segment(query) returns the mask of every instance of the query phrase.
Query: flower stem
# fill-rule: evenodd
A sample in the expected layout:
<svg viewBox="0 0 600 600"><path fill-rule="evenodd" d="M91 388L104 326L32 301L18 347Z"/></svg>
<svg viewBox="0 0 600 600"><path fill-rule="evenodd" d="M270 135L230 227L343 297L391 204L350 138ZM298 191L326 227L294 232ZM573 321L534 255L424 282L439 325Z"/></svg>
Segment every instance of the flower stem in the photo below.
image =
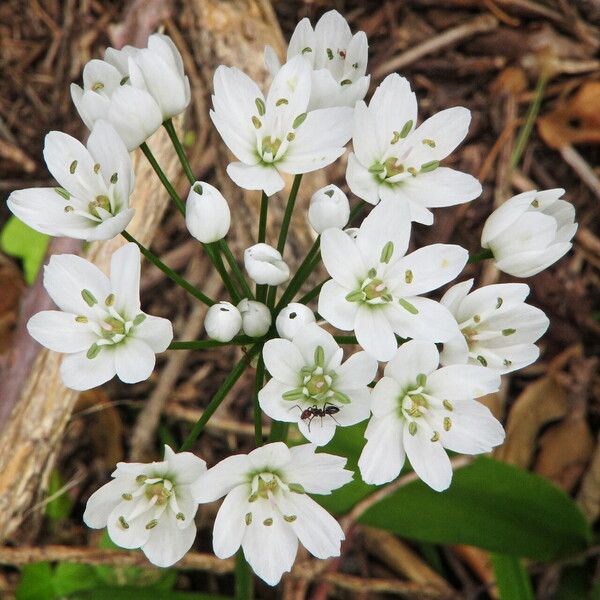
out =
<svg viewBox="0 0 600 600"><path fill-rule="evenodd" d="M252 600L254 595L254 589L252 572L245 558L242 548L240 548L236 554L235 559L235 594L236 600Z"/></svg>
<svg viewBox="0 0 600 600"><path fill-rule="evenodd" d="M223 342L215 340L202 340L180 341L172 342L167 349L174 350L203 349L218 347L224 347L232 345L248 345L253 343L257 340L248 336L238 336L227 342Z"/></svg>
<svg viewBox="0 0 600 600"><path fill-rule="evenodd" d="M222 260L218 243L214 243L210 244L203 244L210 258L218 272L231 297L233 303L237 305L241 298L239 293L228 273Z"/></svg>
<svg viewBox="0 0 600 600"><path fill-rule="evenodd" d="M195 177L192 170L184 149L178 137L171 118L170 118L163 122L163 125L167 132L178 157L188 179L191 185L196 182Z"/></svg>
<svg viewBox="0 0 600 600"><path fill-rule="evenodd" d="M339 336L334 336L335 341L339 344L356 344L358 343L356 337L352 335L337 335Z"/></svg>
<svg viewBox="0 0 600 600"><path fill-rule="evenodd" d="M220 248L243 291L243 295L248 298L254 299L254 295L251 290L230 248L224 240L220 240L218 243Z"/></svg>
<svg viewBox="0 0 600 600"><path fill-rule="evenodd" d="M219 407L229 392L251 362L253 357L260 352L263 344L254 344L246 353L241 360L237 363L221 385L183 443L180 448L180 452L189 450L204 428L211 417Z"/></svg>
<svg viewBox="0 0 600 600"><path fill-rule="evenodd" d="M254 419L255 441L257 447L263 445L262 420L262 411L259 404L258 397L258 393L262 388L264 383L265 369L264 361L262 355L259 356L256 370L254 404Z"/></svg>
<svg viewBox="0 0 600 600"><path fill-rule="evenodd" d="M327 278L319 283L317 286L308 292L297 301L301 304L307 304L317 296L320 292L323 285L331 278Z"/></svg>
<svg viewBox="0 0 600 600"><path fill-rule="evenodd" d="M273 421L271 425L271 430L268 439L269 442L284 441L285 443L287 436L289 427L289 423L285 422L277 421Z"/></svg>
<svg viewBox="0 0 600 600"><path fill-rule="evenodd" d="M268 208L268 197L263 190L261 198L258 235L258 243L265 243L266 239L266 232ZM267 286L262 284L256 284L256 297L258 301L265 302L267 294Z"/></svg>
<svg viewBox="0 0 600 600"><path fill-rule="evenodd" d="M484 249L470 256L466 264L475 264L480 262L486 259L493 258L493 252L489 249Z"/></svg>
<svg viewBox="0 0 600 600"><path fill-rule="evenodd" d="M212 306L215 302L181 276L174 271L165 264L156 256L126 231L121 232L121 234L127 241L134 243L139 247L141 253L172 280L187 291L196 298L208 306Z"/></svg>
<svg viewBox="0 0 600 600"><path fill-rule="evenodd" d="M158 163L156 159L147 144L144 141L140 146L140 148L150 163L165 188L181 213L183 215L185 215L185 206L182 200L177 193Z"/></svg>

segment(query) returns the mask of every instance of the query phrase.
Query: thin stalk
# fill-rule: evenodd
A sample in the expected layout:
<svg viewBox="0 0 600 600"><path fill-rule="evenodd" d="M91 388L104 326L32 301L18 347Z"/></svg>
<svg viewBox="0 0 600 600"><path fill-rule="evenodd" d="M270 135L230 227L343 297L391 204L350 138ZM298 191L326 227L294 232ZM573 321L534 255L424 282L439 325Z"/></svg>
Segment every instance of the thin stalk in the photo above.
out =
<svg viewBox="0 0 600 600"><path fill-rule="evenodd" d="M183 288L196 298L208 306L215 304L215 301L208 297L189 282L166 265L156 256L126 231L121 232L121 234L127 241L134 243L139 247L141 253L172 280L181 287Z"/></svg>
<svg viewBox="0 0 600 600"><path fill-rule="evenodd" d="M366 202L361 200L351 211L348 223L349 226L352 226L354 220L367 205L367 203Z"/></svg>
<svg viewBox="0 0 600 600"><path fill-rule="evenodd" d="M262 344L256 344L251 347L240 361L235 366L221 385L204 411L181 446L180 451L184 451L189 450L204 428L211 417L219 407L229 392L249 365L252 359L262 348Z"/></svg>
<svg viewBox="0 0 600 600"><path fill-rule="evenodd" d="M265 369L264 361L262 355L259 356L256 371L255 385L254 402L254 419L255 441L257 447L263 445L262 420L262 411L259 404L258 397L259 392L262 388L264 383Z"/></svg>
<svg viewBox="0 0 600 600"><path fill-rule="evenodd" d="M181 164L190 183L191 184L195 183L196 180L187 157L186 153L178 137L173 124L172 119L168 119L162 123L167 132Z"/></svg>
<svg viewBox="0 0 600 600"><path fill-rule="evenodd" d="M179 196L158 163L156 159L147 144L145 142L140 145L140 148L150 163L165 188L181 213L183 215L185 215L185 204Z"/></svg>
<svg viewBox="0 0 600 600"><path fill-rule="evenodd" d="M247 298L254 299L254 295L251 290L231 250L224 240L220 240L218 243L220 248L228 263L232 271L243 291L243 293Z"/></svg>
<svg viewBox="0 0 600 600"><path fill-rule="evenodd" d="M259 219L258 240L259 243L264 243L266 240L266 231L268 208L268 197L263 190L261 198L260 211Z"/></svg>
<svg viewBox="0 0 600 600"><path fill-rule="evenodd" d="M337 335L339 336L334 336L335 341L339 344L356 344L358 343L356 337L352 335Z"/></svg>
<svg viewBox="0 0 600 600"><path fill-rule="evenodd" d="M509 166L511 170L517 166L526 147L528 142L540 109L544 94L545 89L550 77L550 68L547 66L543 66L536 85L533 99L528 111L525 122L519 133L510 159Z"/></svg>
<svg viewBox="0 0 600 600"><path fill-rule="evenodd" d="M289 427L289 423L285 422L277 421L273 421L271 425L271 429L270 434L268 438L268 442L285 441L287 437Z"/></svg>
<svg viewBox="0 0 600 600"><path fill-rule="evenodd" d="M298 303L304 304L308 304L312 300L319 294L323 285L331 278L327 278L321 282L314 288L308 292L298 300Z"/></svg>
<svg viewBox="0 0 600 600"><path fill-rule="evenodd" d="M283 255L285 247L288 232L300 185L302 177L302 174L297 174L294 178L288 199L279 235L277 246L277 250Z"/></svg>
<svg viewBox="0 0 600 600"><path fill-rule="evenodd" d="M236 554L235 559L235 596L236 600L252 600L254 596L254 584L252 572L246 560L242 549L240 548Z"/></svg>
<svg viewBox="0 0 600 600"><path fill-rule="evenodd" d="M228 273L222 260L218 243L213 243L211 244L205 244L204 246L211 260L212 261L229 293L234 304L237 304L241 298L239 293Z"/></svg>
<svg viewBox="0 0 600 600"><path fill-rule="evenodd" d="M486 259L493 258L493 252L489 249L484 249L479 252L469 256L467 264L475 264L482 261Z"/></svg>
<svg viewBox="0 0 600 600"><path fill-rule="evenodd" d="M257 340L248 336L238 336L227 342L223 342L215 340L202 340L180 341L172 342L167 349L174 350L201 349L206 349L216 347L224 347L232 345L248 345L253 343Z"/></svg>

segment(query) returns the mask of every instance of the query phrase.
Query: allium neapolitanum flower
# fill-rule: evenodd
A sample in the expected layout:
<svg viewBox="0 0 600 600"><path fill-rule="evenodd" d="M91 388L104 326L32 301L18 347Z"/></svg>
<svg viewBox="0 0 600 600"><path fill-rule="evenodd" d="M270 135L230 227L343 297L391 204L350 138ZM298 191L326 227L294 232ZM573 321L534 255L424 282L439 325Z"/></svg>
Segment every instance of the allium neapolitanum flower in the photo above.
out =
<svg viewBox="0 0 600 600"><path fill-rule="evenodd" d="M301 328L308 324L315 323L316 319L313 311L304 304L298 303L290 303L280 311L276 318L275 324L277 332L281 338L291 340Z"/></svg>
<svg viewBox="0 0 600 600"><path fill-rule="evenodd" d="M347 459L324 453L315 454L315 446L308 444L288 448L284 443L275 442L256 449L246 455L236 455L228 457L207 471L192 487L194 498L198 503L208 503L225 496L215 521L213 535L213 550L220 559L232 556L241 545L245 557L255 574L270 585L276 585L284 573L290 570L294 562L299 541L314 557L322 559L339 555L344 534L336 520L307 494L328 494L352 480L352 472L344 468Z"/></svg>
<svg viewBox="0 0 600 600"><path fill-rule="evenodd" d="M439 354L434 343L410 341L402 346L385 368L384 377L377 382L372 395L372 416L365 433L367 441L358 462L363 481L380 485L398 477L407 456L416 474L428 485L438 492L449 487L452 477L452 468L445 449L465 454L478 454L488 452L504 441L504 432L502 426L485 406L473 399L498 390L500 383L499 373L481 366L467 365L454 365L438 368Z"/></svg>
<svg viewBox="0 0 600 600"><path fill-rule="evenodd" d="M289 279L290 271L280 252L271 246L265 243L258 243L244 250L244 265L247 272L251 279L258 284L279 285Z"/></svg>
<svg viewBox="0 0 600 600"><path fill-rule="evenodd" d="M308 18L302 19L295 28L289 43L287 54L287 61L298 55L303 56L312 69L312 84L309 109L342 106L354 107L356 102L363 99L368 89L370 76L365 76L368 58L368 44L366 35L362 30L353 36L347 22L342 15L335 10L324 13L313 29ZM265 50L265 60L272 75L276 75L280 68L279 60L272 47L268 46Z"/></svg>
<svg viewBox="0 0 600 600"><path fill-rule="evenodd" d="M240 332L242 325L242 316L237 307L226 301L221 301L211 306L207 312L204 323L205 330L208 336L212 339L223 342L228 342Z"/></svg>
<svg viewBox="0 0 600 600"><path fill-rule="evenodd" d="M195 182L191 187L187 198L185 219L188 230L193 237L203 243L212 243L223 239L229 230L231 219L230 210L227 201L215 187L205 182Z"/></svg>
<svg viewBox="0 0 600 600"><path fill-rule="evenodd" d="M572 204L559 198L566 192L559 188L541 191L534 190L517 195L505 202L489 216L483 228L481 241L483 248L488 248L493 252L496 267L504 272L517 277L530 277L545 269L564 255L572 246L571 240L577 229L575 221L575 210Z"/></svg>
<svg viewBox="0 0 600 600"><path fill-rule="evenodd" d="M480 195L482 190L480 183L473 176L439 165L440 161L449 155L466 136L471 118L470 111L462 107L455 107L438 112L417 127L417 101L408 81L396 73L388 76L376 90L368 106L362 101L357 103L354 114L353 153L349 154L346 178L352 192L369 203L376 204L381 200L409 203L411 220L428 225L433 224L433 215L428 208L451 206L472 200Z"/></svg>
<svg viewBox="0 0 600 600"><path fill-rule="evenodd" d="M85 147L76 139L62 132L52 131L45 136L44 158L50 172L61 187L47 188L32 188L13 192L8 199L8 207L18 218L37 231L54 236L62 236L87 240L104 240L112 238L124 230L133 217L135 209L129 208L129 199L134 187L134 177L128 152L119 136L108 122L99 119L95 125Z"/></svg>
<svg viewBox="0 0 600 600"><path fill-rule="evenodd" d="M350 207L348 199L345 193L338 187L334 185L328 185L316 191L311 198L308 213L308 220L313 229L319 234L328 228L335 227L341 229L347 225L350 215Z"/></svg>
<svg viewBox="0 0 600 600"><path fill-rule="evenodd" d="M242 317L242 329L245 334L251 337L263 337L268 331L272 322L272 318L271 311L264 303L244 298L239 303L237 307Z"/></svg>
<svg viewBox="0 0 600 600"><path fill-rule="evenodd" d="M504 373L520 369L534 362L539 357L539 349L534 343L545 333L550 323L543 311L524 302L529 293L529 286L525 284L498 284L481 287L469 293L473 283L472 279L452 286L440 300L452 313L455 317L460 329L460 334L446 342L441 356L443 364L469 363L484 365Z"/></svg>
<svg viewBox="0 0 600 600"><path fill-rule="evenodd" d="M171 323L166 319L149 315L141 311L139 297L140 253L136 244L128 243L112 255L110 279L95 265L80 257L71 254L53 255L44 270L44 287L60 310L41 311L28 321L28 331L35 340L51 350L68 354L63 359L60 371L64 386L78 390L86 390L100 385L117 375L124 383L134 383L147 379L155 367L155 353L165 351L173 338Z"/></svg>
<svg viewBox="0 0 600 600"><path fill-rule="evenodd" d="M263 357L266 367L272 378L260 392L258 398L262 410L273 419L284 422L296 422L302 434L310 441L320 446L326 444L332 439L337 425L346 426L355 424L368 418L370 410L370 390L368 386L373 380L377 371L377 361L365 352L357 352L342 363L343 351L330 334L316 324L310 324L299 330L291 341L281 338L269 340L264 346Z"/></svg>
<svg viewBox="0 0 600 600"><path fill-rule="evenodd" d="M89 498L83 517L87 526L98 529L107 527L110 538L118 546L129 549L140 548L151 562L160 567L168 567L180 560L193 544L196 534L195 515L197 511L197 504L192 497L191 486L206 470L205 462L190 452L175 453L169 446L165 446L164 461L149 463L118 463L116 469L112 474L113 480L103 486Z"/></svg>
<svg viewBox="0 0 600 600"><path fill-rule="evenodd" d="M232 180L243 189L262 190L269 196L283 189L284 181L280 173L299 174L319 169L330 164L344 153L346 144L351 136L352 122L352 109L345 107L324 108L308 112L308 104L311 90L311 68L301 56L292 59L281 68L275 77L265 98L256 83L236 67L219 66L215 72L214 81L213 109L210 113L211 119L226 144L239 161L228 164L227 171Z"/></svg>
<svg viewBox="0 0 600 600"><path fill-rule="evenodd" d="M332 279L325 283L319 295L318 311L329 323L342 330L354 330L359 344L377 360L389 360L398 348L395 335L436 342L447 341L458 334L457 324L449 310L434 300L420 297L425 293L436 289L454 279L462 270L468 259L468 251L457 245L436 244L424 247L405 256L409 241L410 223L407 204L384 201L375 207L359 227L355 240L340 229L328 229L321 236L321 249L323 262Z"/></svg>
<svg viewBox="0 0 600 600"><path fill-rule="evenodd" d="M106 50L104 60L93 59L85 65L83 73L83 88L76 84L71 84L71 97L84 123L90 130L98 118L107 119L115 128L131 152L158 129L162 121L182 112L189 103L190 91L188 78L184 75L181 55L170 38L161 34L154 34L149 37L148 48L142 49L126 46L121 51L110 48Z"/></svg>

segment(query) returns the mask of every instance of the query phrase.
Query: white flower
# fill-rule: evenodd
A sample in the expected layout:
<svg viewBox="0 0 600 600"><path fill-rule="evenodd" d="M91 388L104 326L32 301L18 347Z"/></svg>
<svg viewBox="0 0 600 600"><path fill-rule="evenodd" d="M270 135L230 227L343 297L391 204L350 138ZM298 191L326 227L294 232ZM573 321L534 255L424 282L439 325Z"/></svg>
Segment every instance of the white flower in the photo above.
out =
<svg viewBox="0 0 600 600"><path fill-rule="evenodd" d="M313 311L305 305L300 303L290 303L280 311L276 318L275 324L277 332L281 338L290 340L295 336L299 329L307 325L316 321Z"/></svg>
<svg viewBox="0 0 600 600"><path fill-rule="evenodd" d="M517 277L529 277L540 272L561 258L572 246L571 240L577 229L575 221L575 210L572 204L559 198L565 193L562 188L539 191L530 191L515 196L504 203L488 217L483 229L481 241L483 247L492 250L497 269Z"/></svg>
<svg viewBox="0 0 600 600"><path fill-rule="evenodd" d="M328 229L322 234L321 247L323 262L332 279L325 283L319 295L318 312L332 325L342 330L354 330L359 344L377 360L389 360L398 348L395 335L436 342L446 341L458 333L457 325L452 315L442 304L420 296L454 279L466 264L468 252L458 245L436 244L424 247L404 257L409 242L410 222L407 205L385 201L374 208L361 225L355 239L340 229Z"/></svg>
<svg viewBox="0 0 600 600"><path fill-rule="evenodd" d="M271 246L264 243L258 243L244 250L244 264L249 276L255 283L259 284L278 285L288 280L290 273L289 268L282 258L281 253Z"/></svg>
<svg viewBox="0 0 600 600"><path fill-rule="evenodd" d="M352 192L369 203L376 204L381 200L409 203L411 220L428 225L433 224L433 214L427 208L449 206L466 202L478 197L482 190L480 183L472 176L446 167L440 167L438 162L450 154L466 136L470 121L470 111L462 107L454 107L435 114L416 128L417 112L417 100L406 79L396 74L388 76L376 90L368 107L363 101L357 104L354 114L353 153L349 154L346 178Z"/></svg>
<svg viewBox="0 0 600 600"><path fill-rule="evenodd" d="M313 229L320 235L326 229L332 227L342 229L348 222L350 215L350 207L348 199L346 195L341 189L334 185L329 185L318 190L311 197L308 214L308 219Z"/></svg>
<svg viewBox="0 0 600 600"><path fill-rule="evenodd" d="M71 97L80 116L90 131L98 119L105 119L111 123L125 144L129 152L136 148L158 129L162 121L161 109L147 90L132 86L129 82L129 74L125 75L109 62L93 59L86 64L83 71L83 88L76 84L71 84Z"/></svg>
<svg viewBox="0 0 600 600"><path fill-rule="evenodd" d="M193 237L203 243L212 243L223 239L229 230L231 218L229 206L222 194L213 186L205 182L195 182L189 192L186 204L186 226Z"/></svg>
<svg viewBox="0 0 600 600"><path fill-rule="evenodd" d="M49 170L61 187L49 188L32 188L13 192L8 199L8 208L20 219L35 230L54 236L64 236L92 241L110 239L124 230L133 217L134 209L129 207L129 199L134 187L134 177L129 155L122 141L112 126L100 119L95 125L85 147L76 139L64 133L56 131L51 132L45 137L44 156Z"/></svg>
<svg viewBox="0 0 600 600"><path fill-rule="evenodd" d="M321 17L313 30L308 18L302 19L295 28L289 43L287 54L288 61L298 55L303 56L312 69L312 84L309 109L342 106L354 107L356 102L363 99L369 87L370 76L365 76L368 58L368 44L366 35L362 30L353 36L346 20L335 10L330 10ZM274 77L281 67L272 46L265 49L265 61L270 72Z"/></svg>
<svg viewBox="0 0 600 600"><path fill-rule="evenodd" d="M135 383L147 379L155 367L155 354L167 350L173 336L171 323L166 319L149 315L141 311L139 297L140 253L136 244L128 243L112 254L110 280L99 268L82 258L71 254L53 255L44 270L44 287L60 310L43 311L36 314L30 319L27 326L30 334L38 342L51 350L68 354L63 359L60 371L64 385L72 389L86 390L100 385L116 376L125 383Z"/></svg>
<svg viewBox="0 0 600 600"><path fill-rule="evenodd" d="M162 120L166 120L183 112L188 105L191 97L189 80L184 71L182 58L177 48L169 36L157 33L150 36L148 40L148 47L133 53L128 60L128 70L131 84L137 88L147 90L158 105L162 115ZM105 59L110 60L110 53Z"/></svg>
<svg viewBox="0 0 600 600"><path fill-rule="evenodd" d="M191 486L206 470L205 462L190 452L176 453L167 445L163 462L143 463L118 463L116 469L112 474L113 479L89 497L83 517L85 524L89 527L98 529L107 527L111 540L120 547L128 549L140 548L151 562L160 567L168 567L180 560L193 544L196 534L195 515L198 507L192 496Z"/></svg>
<svg viewBox="0 0 600 600"><path fill-rule="evenodd" d="M469 294L473 283L472 279L452 286L440 300L454 315L460 329L460 334L445 342L441 358L443 364L467 363L484 365L504 373L520 369L534 362L539 357L539 348L533 343L545 333L549 325L549 321L543 311L524 302L529 293L529 287L525 284L498 284L481 287Z"/></svg>
<svg viewBox="0 0 600 600"><path fill-rule="evenodd" d="M242 316L237 308L232 304L225 301L221 301L211 306L207 312L204 323L205 330L208 336L212 339L223 342L228 342L239 333L242 327Z"/></svg>
<svg viewBox="0 0 600 600"><path fill-rule="evenodd" d="M213 535L213 550L220 559L232 556L241 545L246 559L255 573L269 585L276 585L284 573L290 570L294 562L299 541L314 556L321 559L339 555L344 535L337 521L307 494L328 494L352 480L352 472L343 468L347 459L324 453L316 454L314 445L306 444L289 448L281 441L255 449L247 455L236 455L228 457L206 472L192 487L194 498L198 503L208 503L225 496L215 521Z"/></svg>
<svg viewBox="0 0 600 600"><path fill-rule="evenodd" d="M372 416L365 433L367 441L358 462L363 481L373 484L385 484L398 476L407 456L414 471L425 483L438 492L449 487L452 477L452 468L445 449L464 454L478 454L488 452L505 440L503 428L486 406L472 399L498 390L500 383L499 373L481 366L455 365L438 368L439 354L433 343L410 341L402 345L385 369L384 377L377 382L372 395Z"/></svg>
<svg viewBox="0 0 600 600"><path fill-rule="evenodd" d="M260 302L251 300L245 298L240 301L237 307L242 317L242 329L245 334L251 337L263 337L268 331L272 322L272 317L269 308L264 304Z"/></svg>
<svg viewBox="0 0 600 600"><path fill-rule="evenodd" d="M262 190L269 196L284 188L284 180L280 173L299 174L319 169L331 163L345 152L345 146L351 135L351 109L346 107L327 108L307 112L311 86L311 72L308 63L301 57L296 57L281 68L274 79L266 99L255 82L238 69L220 66L215 70L214 81L213 109L210 113L212 121L226 144L239 161L228 164L227 171L232 180L243 189Z"/></svg>
<svg viewBox="0 0 600 600"><path fill-rule="evenodd" d="M292 341L280 338L267 341L262 352L266 368L273 377L259 393L258 397L261 408L266 414L277 421L297 423L302 434L310 441L320 446L327 444L334 436L336 425L345 426L353 425L368 418L370 410L370 390L368 386L373 380L377 371L377 361L364 352L357 352L342 363L343 351L330 333L315 324L310 324L299 330Z"/></svg>

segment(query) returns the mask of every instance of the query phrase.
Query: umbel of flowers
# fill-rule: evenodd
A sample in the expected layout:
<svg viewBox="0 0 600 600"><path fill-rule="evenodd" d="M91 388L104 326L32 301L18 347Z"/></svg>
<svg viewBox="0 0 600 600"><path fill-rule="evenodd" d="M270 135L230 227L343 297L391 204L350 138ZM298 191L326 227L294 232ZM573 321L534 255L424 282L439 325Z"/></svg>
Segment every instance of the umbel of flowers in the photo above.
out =
<svg viewBox="0 0 600 600"><path fill-rule="evenodd" d="M343 16L331 10L313 28L306 18L297 25L283 66L270 48L265 57L274 79L264 90L239 69L220 65L214 74L211 120L235 158L226 170L237 186L262 193L256 242L236 258L225 239L237 216L221 193L209 183L196 180L171 120L188 106L191 92L179 52L167 35L151 35L147 48L107 49L103 60L92 59L84 68L83 87L72 84L72 98L90 132L87 145L56 130L47 135L43 155L57 186L12 192L7 204L14 214L40 232L92 241L122 236L126 243L114 253L109 275L77 255L54 255L44 270L43 285L58 308L33 315L28 332L45 347L64 354L61 373L65 386L84 391L116 377L127 384L146 380L153 372L157 352L238 344L244 351L177 452L166 445L162 462L117 464L111 480L89 498L83 521L92 528L107 528L112 541L125 548L140 548L154 565L170 566L194 545L197 506L224 498L215 519L212 543L216 555L225 559L240 550L255 574L272 586L293 566L299 543L320 560L339 555L344 534L337 521L312 496L332 493L356 477L380 486L391 481L408 465L424 482L440 493L451 485L452 465L445 450L466 454L486 453L504 441L503 427L478 399L499 388L501 375L530 365L540 354L536 342L550 325L543 311L526 303L528 284L511 282L480 287L460 275L468 262L491 258L499 269L519 278L534 275L568 252L576 228L574 207L562 198L563 190L528 191L507 201L489 216L482 233L483 250L473 257L459 245L434 244L409 251L412 221L433 226L434 208L472 201L482 193L477 179L442 164L469 132L470 111L454 106L418 122L417 98L406 78L394 73L380 83L366 104L368 42L363 32L352 34ZM229 297L215 300L169 268L125 230L135 215L128 202L135 185L129 153L139 147L151 162L165 188L222 279ZM256 450L229 457L209 467L190 451L206 424L244 371L255 371L255 397L246 396L255 413ZM141 254L206 306L205 339L175 341L170 321L144 313L139 294ZM285 259L286 241L303 174L323 168L341 157L352 140L345 180L352 196L333 184L305 192L312 197L306 217L317 237L299 266ZM186 202L176 194L145 142L163 124L190 183ZM316 449L329 443L338 427L346 427L368 420L357 473L345 469L347 458ZM267 211L289 175L294 175L278 237L267 238ZM322 284L302 295L300 289L322 258L328 277ZM296 427L308 443L287 447L288 427ZM263 413L272 420L268 441L262 434ZM442 297L438 291L455 281Z"/></svg>

